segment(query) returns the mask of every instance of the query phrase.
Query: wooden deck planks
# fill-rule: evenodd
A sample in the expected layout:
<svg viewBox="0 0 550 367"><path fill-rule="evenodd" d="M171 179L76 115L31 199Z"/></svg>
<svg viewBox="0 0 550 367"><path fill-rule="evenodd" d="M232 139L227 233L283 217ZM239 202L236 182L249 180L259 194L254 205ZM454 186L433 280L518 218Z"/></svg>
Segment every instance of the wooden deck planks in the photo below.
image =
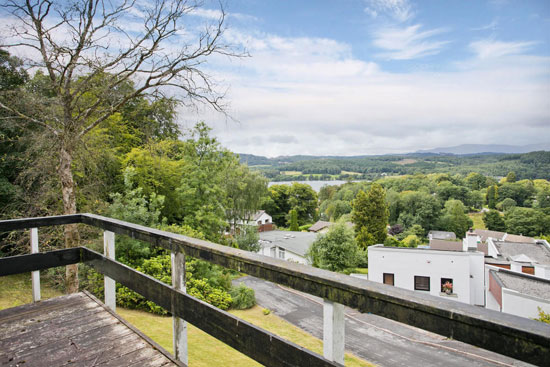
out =
<svg viewBox="0 0 550 367"><path fill-rule="evenodd" d="M136 329L109 310L94 297L87 293L78 293L0 311L0 366L103 366L183 366L159 346Z"/></svg>

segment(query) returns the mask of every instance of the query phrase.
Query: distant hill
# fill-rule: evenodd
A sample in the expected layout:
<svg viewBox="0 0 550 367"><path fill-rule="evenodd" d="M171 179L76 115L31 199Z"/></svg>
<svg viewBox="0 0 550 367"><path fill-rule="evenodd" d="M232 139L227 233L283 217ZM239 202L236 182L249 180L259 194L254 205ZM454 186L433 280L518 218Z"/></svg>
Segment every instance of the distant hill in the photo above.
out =
<svg viewBox="0 0 550 367"><path fill-rule="evenodd" d="M442 147L426 150L420 150L415 153L438 153L462 155L467 154L494 153L516 154L538 151L550 151L550 144L536 144L520 146L508 145L482 144L465 144L451 147Z"/></svg>
<svg viewBox="0 0 550 367"><path fill-rule="evenodd" d="M438 152L427 151L407 154L368 156L339 157L331 156L287 156L271 158L246 154L239 154L241 162L248 164L251 168L259 170L272 181L329 180L367 179L368 180L395 175L442 173L467 175L471 172L478 172L488 176L497 177L506 176L510 171L514 171L518 179L550 179L550 151L542 151L540 146L523 147L528 150L539 148L539 150L527 153L508 153L506 149L512 149L516 151L522 147L497 146L492 145L486 146L482 150L499 150L499 152L488 152L476 153L480 146L465 145L460 147L440 148Z"/></svg>

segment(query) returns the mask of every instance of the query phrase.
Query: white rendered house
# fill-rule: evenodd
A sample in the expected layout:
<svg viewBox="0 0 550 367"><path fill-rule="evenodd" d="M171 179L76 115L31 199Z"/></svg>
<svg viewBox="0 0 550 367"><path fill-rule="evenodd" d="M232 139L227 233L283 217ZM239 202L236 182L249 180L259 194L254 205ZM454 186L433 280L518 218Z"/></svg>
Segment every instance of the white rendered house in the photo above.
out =
<svg viewBox="0 0 550 367"><path fill-rule="evenodd" d="M263 255L308 265L310 264L306 258L306 254L310 247L317 237L317 233L272 230L274 231L270 231L260 232L260 242L261 247L258 253Z"/></svg>
<svg viewBox="0 0 550 367"><path fill-rule="evenodd" d="M377 245L368 247L369 280L411 290L428 293L435 296L449 298L468 304L485 306L484 284L484 253L477 251L461 251L437 250L426 248L414 248L386 247L382 245ZM451 284L452 288L451 292L444 284Z"/></svg>

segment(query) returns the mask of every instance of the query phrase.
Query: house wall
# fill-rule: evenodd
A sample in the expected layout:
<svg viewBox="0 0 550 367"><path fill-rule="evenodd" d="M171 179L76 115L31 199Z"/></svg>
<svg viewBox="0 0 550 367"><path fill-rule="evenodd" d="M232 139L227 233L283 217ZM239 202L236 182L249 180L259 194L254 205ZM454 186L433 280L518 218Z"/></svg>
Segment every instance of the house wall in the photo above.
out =
<svg viewBox="0 0 550 367"><path fill-rule="evenodd" d="M535 264L535 268L534 273L535 276L547 279L550 279L550 266L546 265L541 265Z"/></svg>
<svg viewBox="0 0 550 367"><path fill-rule="evenodd" d="M541 307L543 311L550 312L550 302L546 300L526 295L510 289L504 288L502 290L502 312L513 314L519 316L530 318L537 318L539 315L537 307Z"/></svg>
<svg viewBox="0 0 550 367"><path fill-rule="evenodd" d="M501 310L501 306L500 305L491 292L487 292L486 303L486 308L489 309L497 311L499 311Z"/></svg>
<svg viewBox="0 0 550 367"><path fill-rule="evenodd" d="M436 251L400 248L385 248L381 246L371 246L368 251L369 273L369 279L383 284L383 273L393 273L395 286L406 289L414 290L414 276L430 276L430 295L442 297L448 297L466 303L484 305L484 297L483 254L479 252L464 252ZM441 278L453 278L453 297L441 293Z"/></svg>
<svg viewBox="0 0 550 367"><path fill-rule="evenodd" d="M295 262L303 264L308 265L309 263L306 258L300 255L286 249L285 250L285 256L284 260ZM273 257L272 255L271 248L275 247L276 251L275 252L275 258L281 259L279 256L280 248L277 246L266 246L268 247L263 247L257 252L260 254L266 256Z"/></svg>

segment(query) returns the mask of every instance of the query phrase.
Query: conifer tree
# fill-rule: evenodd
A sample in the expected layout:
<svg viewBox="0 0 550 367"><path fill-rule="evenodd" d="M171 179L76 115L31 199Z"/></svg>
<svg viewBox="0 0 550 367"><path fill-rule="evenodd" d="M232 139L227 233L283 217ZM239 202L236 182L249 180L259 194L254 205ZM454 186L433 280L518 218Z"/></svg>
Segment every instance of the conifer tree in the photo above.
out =
<svg viewBox="0 0 550 367"><path fill-rule="evenodd" d="M373 184L368 193L361 191L357 194L356 198L353 203L352 220L355 226L356 239L359 246L365 248L370 245L378 243L383 243L387 236L387 231L386 227L388 222L389 212L384 189L378 184Z"/></svg>
<svg viewBox="0 0 550 367"><path fill-rule="evenodd" d="M487 204L490 209L495 209L498 197L498 187L495 185L488 187L486 197Z"/></svg>
<svg viewBox="0 0 550 367"><path fill-rule="evenodd" d="M292 209L289 213L290 218L289 222L290 230L293 231L297 231L299 230L298 221L297 209Z"/></svg>

